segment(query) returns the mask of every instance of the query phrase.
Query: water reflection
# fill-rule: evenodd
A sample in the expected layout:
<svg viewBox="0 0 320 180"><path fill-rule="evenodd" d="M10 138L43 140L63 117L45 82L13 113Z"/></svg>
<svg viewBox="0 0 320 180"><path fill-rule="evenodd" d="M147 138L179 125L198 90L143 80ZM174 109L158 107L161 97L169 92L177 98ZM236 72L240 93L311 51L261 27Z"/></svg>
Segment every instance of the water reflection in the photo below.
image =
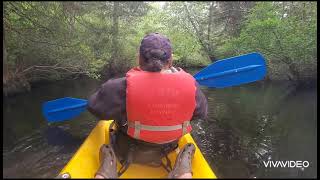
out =
<svg viewBox="0 0 320 180"><path fill-rule="evenodd" d="M316 101L317 95L316 89L296 89L293 85L282 83L278 84L257 83L221 89L214 89L202 88L207 97L209 105L209 120L192 121L193 128L192 135L209 163L219 177L224 178L271 177L317 177L317 171L317 127L317 105ZM42 178L55 177L68 161L93 128L97 122L93 116L87 112L72 120L48 125L41 113L41 106L43 102L50 100L68 96L86 99L99 86L100 82L85 79L74 81L64 81L36 88L31 92L4 100L3 140L3 177L19 177L26 178L31 177ZM310 161L310 167L303 170L299 169L277 168L265 168L263 162L267 160L306 160Z"/></svg>
<svg viewBox="0 0 320 180"><path fill-rule="evenodd" d="M3 177L18 178L27 178L31 177L42 178L55 177L64 166L79 147L90 132L97 122L88 112L81 114L81 116L71 120L52 124L48 124L42 115L41 108L42 103L50 100L68 96L81 98L85 98L97 87L99 82L84 79L76 81L63 81L48 85L34 88L32 92L4 99L3 141Z"/></svg>
<svg viewBox="0 0 320 180"><path fill-rule="evenodd" d="M290 84L259 84L255 83L241 86L215 90L204 88L203 90L208 98L209 108L209 121L202 121L194 124L196 131L192 134L198 139L199 145L204 152L206 157L215 167L218 177L228 178L229 177L237 178L246 177L316 177L316 149L316 120L316 91L312 90L307 90L303 93ZM265 168L263 162L270 160L307 160L313 164L313 166L303 171L300 169L290 169L280 168L270 169ZM300 143L304 144L306 148L301 148ZM293 136L297 139L289 139L287 138ZM294 149L288 148L288 146L296 147ZM304 131L300 127L305 127ZM311 153L309 148L312 148Z"/></svg>
<svg viewBox="0 0 320 180"><path fill-rule="evenodd" d="M68 146L74 144L78 144L82 143L83 139L81 138L77 138L71 135L68 131L64 130L64 127L59 127L53 126L55 127L50 126L48 127L47 127L43 134L44 138L45 137L48 144L48 145L53 146Z"/></svg>

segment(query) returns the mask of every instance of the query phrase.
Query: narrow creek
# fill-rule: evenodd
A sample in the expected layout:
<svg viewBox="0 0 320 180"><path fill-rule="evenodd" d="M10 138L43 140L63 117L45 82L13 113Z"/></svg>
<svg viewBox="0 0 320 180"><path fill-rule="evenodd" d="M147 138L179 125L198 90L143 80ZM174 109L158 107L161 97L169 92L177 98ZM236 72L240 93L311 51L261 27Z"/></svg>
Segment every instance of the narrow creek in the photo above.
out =
<svg viewBox="0 0 320 180"><path fill-rule="evenodd" d="M201 120L193 122L193 136L208 162L219 178L248 178L295 177L309 178L317 176L317 88L296 88L289 84L283 83L252 83L246 85L221 89L202 88L208 99L209 107L209 120ZM41 107L42 103L50 100L68 96L86 99L99 86L100 82L84 78L85 79L62 81L33 88L30 92L3 99L3 178L28 178L32 177L41 178L48 178L55 177L69 160L96 124L98 120L87 112L73 120L52 124L47 123L41 113ZM309 161L309 168L279 168L265 167L264 162L273 161Z"/></svg>

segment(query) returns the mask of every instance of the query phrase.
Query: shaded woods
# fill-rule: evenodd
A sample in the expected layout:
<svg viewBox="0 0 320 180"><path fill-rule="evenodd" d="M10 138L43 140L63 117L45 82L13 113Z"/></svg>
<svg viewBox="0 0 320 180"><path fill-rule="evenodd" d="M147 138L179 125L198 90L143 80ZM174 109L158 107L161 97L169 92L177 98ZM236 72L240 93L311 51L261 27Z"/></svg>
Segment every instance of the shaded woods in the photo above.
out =
<svg viewBox="0 0 320 180"><path fill-rule="evenodd" d="M185 67L203 67L217 60L251 52L258 51L265 56L268 66L268 80L287 80L299 83L317 80L317 33L317 2L222 2L148 2L86 2L82 2L3 2L3 13L3 94L7 95L31 89L31 84L41 81L48 81L85 76L96 78L106 78L124 72L136 64L137 52L141 38L149 32L160 32L166 35L171 39L174 50L173 58L176 66Z"/></svg>

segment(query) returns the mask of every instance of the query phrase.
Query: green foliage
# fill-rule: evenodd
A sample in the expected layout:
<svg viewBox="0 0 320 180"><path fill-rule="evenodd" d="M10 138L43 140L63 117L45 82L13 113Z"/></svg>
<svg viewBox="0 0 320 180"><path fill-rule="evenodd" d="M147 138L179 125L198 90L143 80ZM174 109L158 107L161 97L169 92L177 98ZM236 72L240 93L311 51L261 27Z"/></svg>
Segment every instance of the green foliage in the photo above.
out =
<svg viewBox="0 0 320 180"><path fill-rule="evenodd" d="M163 34L167 36L170 40L172 44L173 50L173 62L175 66L185 67L204 66L209 64L210 62L207 56L202 54L202 48L199 42L194 35L185 29L182 28L182 25L177 24L177 18L173 18L172 15L173 15L167 7L163 9L154 5L147 15L143 17L143 21L140 21L136 28L139 29L138 33L134 38L134 45L136 52L142 37L151 32L158 32Z"/></svg>
<svg viewBox="0 0 320 180"><path fill-rule="evenodd" d="M10 68L21 68L21 71L29 68L33 66L53 66L59 64L59 67L64 67L68 68L72 66L72 69L78 71L83 71L87 65L87 58L91 56L89 49L85 44L81 44L80 39L72 24L67 24L70 17L62 13L63 11L63 7L61 3L53 2L48 3L32 2L6 2L5 16L4 19L5 23L8 57L8 64L14 66ZM57 76L61 75L53 70L48 70L34 71L29 71L26 75L32 79L38 79L37 77L44 74L50 77L54 72Z"/></svg>
<svg viewBox="0 0 320 180"><path fill-rule="evenodd" d="M256 51L262 53L267 59L270 70L269 76L280 72L281 71L295 80L300 80L307 76L311 76L316 77L316 74L309 74L312 73L316 73L317 55L317 46L316 42L317 38L316 15L316 2L296 2L292 3L278 2L259 2L252 10L250 14L249 14L239 37L235 38L229 38L223 46L219 47L219 56L231 56ZM287 65L289 69L284 68L278 69L277 67L282 64ZM276 77L274 78L283 79L287 77L287 76L282 77Z"/></svg>
<svg viewBox="0 0 320 180"><path fill-rule="evenodd" d="M104 66L110 62L112 56L114 43L112 42L113 32L113 2L11 2L5 2L4 22L6 34L6 50L8 55L6 63L11 71L16 73L16 76L21 75L25 76L31 81L41 79L55 79L64 78L73 74L85 74L95 78L100 77L100 72ZM128 34L128 27L132 21L146 13L148 7L142 2L122 2L118 14L120 31L119 32L120 36L117 40L119 41L119 59L125 59L132 55L132 51L126 49L127 45L126 34ZM135 33L131 33L133 37Z"/></svg>
<svg viewBox="0 0 320 180"><path fill-rule="evenodd" d="M164 2L164 6L157 2L32 2L24 2L4 2L4 51L6 55L3 62L4 66L4 82L21 80L30 82L40 80L61 79L73 75L84 74L94 78L101 78L101 71L108 71L121 72L137 64L138 49L142 38L150 32L159 32L167 36L172 41L174 65L182 67L207 66L213 60L220 59L255 51L262 53L267 59L269 78L274 79L288 78L295 80L301 80L305 78L316 78L317 50L317 2Z"/></svg>

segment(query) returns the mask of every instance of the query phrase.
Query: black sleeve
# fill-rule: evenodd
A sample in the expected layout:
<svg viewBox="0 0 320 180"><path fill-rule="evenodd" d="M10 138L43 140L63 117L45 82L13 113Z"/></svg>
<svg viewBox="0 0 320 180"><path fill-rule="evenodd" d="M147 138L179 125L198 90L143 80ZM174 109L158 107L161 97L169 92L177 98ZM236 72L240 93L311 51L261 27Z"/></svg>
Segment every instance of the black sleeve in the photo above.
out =
<svg viewBox="0 0 320 180"><path fill-rule="evenodd" d="M197 119L207 119L208 109L208 105L206 96L203 93L200 88L199 84L196 81L196 107L193 114L192 120Z"/></svg>
<svg viewBox="0 0 320 180"><path fill-rule="evenodd" d="M108 119L113 119L119 123L121 124L125 122L122 121L126 121L126 82L125 78L116 78L118 79L113 79L109 80L100 86L100 87L94 94L90 96L87 109L100 120L103 119L107 120Z"/></svg>

